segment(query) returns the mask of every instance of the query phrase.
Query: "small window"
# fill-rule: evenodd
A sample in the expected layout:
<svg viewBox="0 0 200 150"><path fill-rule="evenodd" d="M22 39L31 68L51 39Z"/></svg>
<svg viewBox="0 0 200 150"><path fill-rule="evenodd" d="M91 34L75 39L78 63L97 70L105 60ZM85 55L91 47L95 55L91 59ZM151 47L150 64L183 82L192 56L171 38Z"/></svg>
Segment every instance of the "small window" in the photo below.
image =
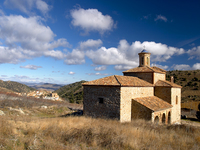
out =
<svg viewBox="0 0 200 150"><path fill-rule="evenodd" d="M98 98L99 102L99 103L103 104L104 102L104 98Z"/></svg>
<svg viewBox="0 0 200 150"><path fill-rule="evenodd" d="M144 65L144 57L142 57L141 60L141 65Z"/></svg>
<svg viewBox="0 0 200 150"><path fill-rule="evenodd" d="M178 104L178 96L176 96L176 104Z"/></svg>

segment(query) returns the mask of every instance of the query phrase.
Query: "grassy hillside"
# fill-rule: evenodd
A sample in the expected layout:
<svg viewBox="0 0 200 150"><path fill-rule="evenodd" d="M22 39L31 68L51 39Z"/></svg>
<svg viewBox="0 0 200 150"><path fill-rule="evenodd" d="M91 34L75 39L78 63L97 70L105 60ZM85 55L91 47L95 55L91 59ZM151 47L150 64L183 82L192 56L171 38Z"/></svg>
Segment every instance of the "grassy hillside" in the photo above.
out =
<svg viewBox="0 0 200 150"><path fill-rule="evenodd" d="M191 101L200 101L200 70L181 71L176 71L178 70L174 71L168 71L166 75L166 79L169 80L170 80L170 76L174 76L174 82L177 84L182 86L182 102Z"/></svg>
<svg viewBox="0 0 200 150"><path fill-rule="evenodd" d="M0 87L0 92L8 92L13 93L13 91L6 88Z"/></svg>
<svg viewBox="0 0 200 150"><path fill-rule="evenodd" d="M83 99L83 90L82 83L87 82L83 80L82 81L73 83L68 85L66 85L62 87L55 91L61 98L63 98L68 101L72 103L82 103Z"/></svg>
<svg viewBox="0 0 200 150"><path fill-rule="evenodd" d="M36 89L27 86L27 85L12 81L4 81L0 80L0 87L5 88L9 90L11 90L15 92L23 93L27 93L31 91L31 90L35 90Z"/></svg>

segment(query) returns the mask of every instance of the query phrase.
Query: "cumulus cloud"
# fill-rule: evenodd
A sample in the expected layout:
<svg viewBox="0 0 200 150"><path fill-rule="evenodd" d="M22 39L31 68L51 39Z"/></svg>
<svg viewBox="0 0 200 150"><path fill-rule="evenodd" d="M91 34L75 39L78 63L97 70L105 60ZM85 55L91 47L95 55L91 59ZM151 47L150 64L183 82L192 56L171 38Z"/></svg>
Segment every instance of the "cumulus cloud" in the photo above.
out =
<svg viewBox="0 0 200 150"><path fill-rule="evenodd" d="M188 50L187 53L188 54L192 57L189 58L195 58L195 57L199 59L200 59L200 46L196 46L198 47L193 47L193 48Z"/></svg>
<svg viewBox="0 0 200 150"><path fill-rule="evenodd" d="M67 74L72 75L74 75L76 73L71 71Z"/></svg>
<svg viewBox="0 0 200 150"><path fill-rule="evenodd" d="M43 68L41 66L31 65L28 65L24 66L20 66L20 68L24 68L33 70L37 70L39 68Z"/></svg>
<svg viewBox="0 0 200 150"><path fill-rule="evenodd" d="M98 40L88 39L87 41L81 42L80 43L80 49L85 50L93 48L97 48L101 45L102 45L103 42L99 39Z"/></svg>
<svg viewBox="0 0 200 150"><path fill-rule="evenodd" d="M101 71L106 70L106 66L102 66L98 67L94 67L96 68L93 70L97 71Z"/></svg>
<svg viewBox="0 0 200 150"><path fill-rule="evenodd" d="M44 14L48 13L49 9L50 11L50 6L45 2L41 0L36 0L36 6L38 10L39 10Z"/></svg>
<svg viewBox="0 0 200 150"><path fill-rule="evenodd" d="M200 68L200 63L195 63L197 64L194 64L192 68L195 70L199 70Z"/></svg>
<svg viewBox="0 0 200 150"><path fill-rule="evenodd" d="M173 68L176 70L191 70L191 67L189 65L185 64L181 64L179 65L175 65Z"/></svg>
<svg viewBox="0 0 200 150"><path fill-rule="evenodd" d="M102 66L109 65L115 65L114 69L119 70L129 69L131 68L139 66L138 62L139 60L138 55L142 50L144 46L145 46L147 50L151 53L151 62L164 62L171 58L174 55L180 55L186 52L185 51L185 50L181 48L171 47L161 43L158 43L146 41L142 43L139 41L132 42L131 46L126 40L120 40L118 47L110 47L112 48L101 47L97 50L87 49L83 51L80 49L75 49L70 53L66 54L68 58L64 61L68 64L80 64L85 62L85 57L87 57L93 61L94 65L102 65L104 65Z"/></svg>
<svg viewBox="0 0 200 150"><path fill-rule="evenodd" d="M114 68L116 70L129 70L130 69L138 66L138 64L135 65L135 66L121 65L115 65Z"/></svg>
<svg viewBox="0 0 200 150"><path fill-rule="evenodd" d="M65 58L66 55L60 51L50 50L51 51L46 51L44 52L44 56L47 56L52 57L56 59L61 59Z"/></svg>
<svg viewBox="0 0 200 150"><path fill-rule="evenodd" d="M156 15L158 16L154 19L155 21L160 20L166 22L167 22L167 18L165 16L161 15Z"/></svg>
<svg viewBox="0 0 200 150"><path fill-rule="evenodd" d="M76 49L73 49L72 52L67 54L66 57L65 63L67 63L69 65L81 64L85 62L85 56L83 51L80 51Z"/></svg>
<svg viewBox="0 0 200 150"><path fill-rule="evenodd" d="M36 57L43 55L50 56L59 59L63 58L63 57L60 51L56 51L52 49L62 46L63 47L70 47L70 45L67 41L66 39L62 38L55 41L54 38L56 36L53 32L48 26L44 26L42 23L43 19L42 18L37 16L33 17L28 17L28 18L18 15L11 15L9 16L0 16L0 39L2 39L3 45L7 45L5 47L1 46L0 49L1 53L4 53L4 57L5 58L1 59L0 63L17 63L31 58Z"/></svg>
<svg viewBox="0 0 200 150"><path fill-rule="evenodd" d="M78 27L79 27L87 33L91 31L97 31L101 33L102 34L106 31L110 31L114 26L114 22L111 16L107 15L103 15L101 12L96 9L84 9L81 8L72 10L71 11L72 22L71 22L73 26Z"/></svg>
<svg viewBox="0 0 200 150"><path fill-rule="evenodd" d="M171 66L176 70L196 70L200 69L200 63L195 63L197 64L194 64L191 68L190 65L186 64L175 65Z"/></svg>
<svg viewBox="0 0 200 150"><path fill-rule="evenodd" d="M51 8L51 6L50 6L45 2L41 0L16 0L18 1L14 0L5 0L4 5L9 8L13 9L17 9L27 14L31 14L31 10L34 8L35 8L41 11L41 14L42 12L45 16Z"/></svg>
<svg viewBox="0 0 200 150"><path fill-rule="evenodd" d="M86 56L90 58L93 62L94 64L105 65L126 65L126 67L130 66L134 66L138 65L138 53L142 51L144 44L146 48L152 55L151 60L153 62L164 62L169 59L174 55L180 55L184 53L185 52L183 49L179 48L171 47L161 43L150 42L146 41L142 43L138 41L133 42L130 46L126 40L121 40L117 48L108 48L102 47L99 49L95 51L93 51L91 50L86 52Z"/></svg>

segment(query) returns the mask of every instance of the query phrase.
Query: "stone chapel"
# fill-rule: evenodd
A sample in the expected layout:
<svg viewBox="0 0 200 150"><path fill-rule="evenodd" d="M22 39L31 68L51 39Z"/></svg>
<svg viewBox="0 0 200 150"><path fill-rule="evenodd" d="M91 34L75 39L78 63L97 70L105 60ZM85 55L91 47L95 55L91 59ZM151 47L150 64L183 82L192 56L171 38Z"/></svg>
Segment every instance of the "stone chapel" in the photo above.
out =
<svg viewBox="0 0 200 150"><path fill-rule="evenodd" d="M123 76L117 75L110 76L96 80L90 81L82 84L84 93L84 104L83 109L84 115L89 116L95 117L112 118L118 119L122 122L129 122L135 119L141 119L150 120L153 122L168 124L180 123L181 109L181 87L173 82L173 76L170 81L172 82L166 81L166 71L160 68L154 66L150 68L150 52L144 50L139 53L139 66L123 72Z"/></svg>

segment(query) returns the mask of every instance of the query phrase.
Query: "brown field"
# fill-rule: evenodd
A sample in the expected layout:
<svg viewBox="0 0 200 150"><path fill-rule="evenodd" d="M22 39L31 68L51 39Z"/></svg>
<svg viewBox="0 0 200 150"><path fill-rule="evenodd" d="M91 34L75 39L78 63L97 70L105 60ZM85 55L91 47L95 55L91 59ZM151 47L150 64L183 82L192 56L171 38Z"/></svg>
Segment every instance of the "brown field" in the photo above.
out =
<svg viewBox="0 0 200 150"><path fill-rule="evenodd" d="M200 103L200 101L191 101L187 102L181 103L181 108L194 109L192 110L198 111L198 106Z"/></svg>
<svg viewBox="0 0 200 150"><path fill-rule="evenodd" d="M114 150L118 149L137 150L141 149L146 150L172 150L176 149L181 150L200 149L200 123L197 122L193 123L190 121L183 121L184 123L180 125L158 125L142 120L136 120L130 123L121 123L116 120L97 119L81 116L71 116L69 115L75 113L75 109L79 109L83 106L62 102L49 101L25 98L18 97L21 99L15 100L11 100L13 95L8 95L6 100L0 100L0 110L4 111L5 115L0 116L0 150L51 150L89 150L87 149L95 150L110 149ZM21 114L17 111L11 111L10 108L17 109L21 108L25 114ZM47 105L45 109L40 106Z"/></svg>
<svg viewBox="0 0 200 150"><path fill-rule="evenodd" d="M27 149L46 149L50 150L52 149L57 150L72 149L76 150L81 149L142 149L156 150L165 149L200 149L200 127L196 127L187 125L173 125L169 126L163 125L158 125L147 122L143 120L137 120L130 123L121 123L115 120L96 119L84 117L66 117L44 118L32 116L32 117L23 115L25 116L9 115L11 116L0 116L0 149L14 149L18 150Z"/></svg>

